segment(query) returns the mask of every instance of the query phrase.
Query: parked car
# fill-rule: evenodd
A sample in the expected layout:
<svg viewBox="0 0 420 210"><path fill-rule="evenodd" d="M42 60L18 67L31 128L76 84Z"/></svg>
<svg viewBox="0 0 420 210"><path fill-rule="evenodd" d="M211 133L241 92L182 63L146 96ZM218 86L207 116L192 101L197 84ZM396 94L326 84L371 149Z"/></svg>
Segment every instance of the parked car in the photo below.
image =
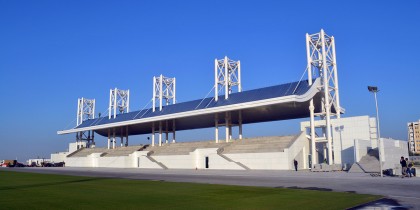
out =
<svg viewBox="0 0 420 210"><path fill-rule="evenodd" d="M64 167L64 162L57 162L59 163L54 163L54 167Z"/></svg>
<svg viewBox="0 0 420 210"><path fill-rule="evenodd" d="M44 163L44 167L54 167L54 164L52 163Z"/></svg>
<svg viewBox="0 0 420 210"><path fill-rule="evenodd" d="M25 167L27 166L21 163L17 162L14 166L15 167Z"/></svg>

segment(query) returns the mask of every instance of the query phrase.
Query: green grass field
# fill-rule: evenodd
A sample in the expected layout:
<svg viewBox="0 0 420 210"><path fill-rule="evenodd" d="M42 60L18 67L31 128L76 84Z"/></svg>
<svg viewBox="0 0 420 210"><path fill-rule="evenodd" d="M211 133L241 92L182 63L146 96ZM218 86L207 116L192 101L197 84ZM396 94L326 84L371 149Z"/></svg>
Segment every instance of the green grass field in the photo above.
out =
<svg viewBox="0 0 420 210"><path fill-rule="evenodd" d="M344 193L275 188L232 186L204 184L183 183L101 178L43 174L15 172L0 170L0 209L343 209L374 200L379 198L379 196Z"/></svg>

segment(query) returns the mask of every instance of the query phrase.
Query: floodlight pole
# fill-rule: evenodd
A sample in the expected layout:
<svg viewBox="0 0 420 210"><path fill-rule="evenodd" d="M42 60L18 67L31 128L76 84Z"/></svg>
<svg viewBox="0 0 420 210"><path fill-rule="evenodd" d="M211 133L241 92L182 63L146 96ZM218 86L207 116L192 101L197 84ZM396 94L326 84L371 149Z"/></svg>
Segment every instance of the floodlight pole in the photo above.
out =
<svg viewBox="0 0 420 210"><path fill-rule="evenodd" d="M377 131L377 138L378 152L380 167L380 174L382 178L383 176L382 157L381 152L380 130L379 113L378 108L377 93L379 90L378 91L377 87L370 89L368 86L369 91L373 93L374 94L376 109L376 113Z"/></svg>

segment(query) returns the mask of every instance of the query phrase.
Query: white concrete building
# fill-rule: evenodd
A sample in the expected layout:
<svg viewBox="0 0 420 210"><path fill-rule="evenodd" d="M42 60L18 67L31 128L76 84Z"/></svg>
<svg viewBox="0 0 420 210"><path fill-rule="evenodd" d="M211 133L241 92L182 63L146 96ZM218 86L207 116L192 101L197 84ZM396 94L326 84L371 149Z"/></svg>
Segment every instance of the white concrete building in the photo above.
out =
<svg viewBox="0 0 420 210"><path fill-rule="evenodd" d="M360 161L363 156L367 155L369 150L377 148L377 130L375 118L367 116L355 116L357 117L352 117L336 119L332 119L331 121L333 144L333 160L335 164L342 164L343 167L347 169L354 163ZM395 164L399 164L399 160L401 156L407 157L408 153L407 142L405 141L386 138L381 138L381 150L383 166L383 169L394 168ZM327 154L328 149L324 141L317 142L317 163L322 163ZM308 130L309 122L307 121L301 123L301 130L303 131ZM324 125L325 123L321 120L319 121L315 121L315 125Z"/></svg>
<svg viewBox="0 0 420 210"><path fill-rule="evenodd" d="M351 117L335 119L331 119L331 126L333 142L332 144L333 148L333 159L335 164L340 164L344 165L349 164L354 164L355 160L354 140L358 139L362 139L369 140L371 145L372 145L376 148L377 135L376 128L376 123L375 119L368 116L357 116L355 117ZM328 147L322 139L320 135L321 140L317 142L317 157L316 155L317 163L322 163L327 156ZM304 131L309 132L310 122L306 121L301 123L301 130ZM321 126L325 125L325 121L319 120L315 122L315 126Z"/></svg>
<svg viewBox="0 0 420 210"><path fill-rule="evenodd" d="M309 150L309 142L303 132L292 136L262 137L238 140L232 140L231 142L219 143L212 141L175 143L165 144L159 147L145 146L133 146L118 148L111 150L104 148L83 148L65 158L66 166L73 167L101 167L124 168L144 168L167 169L219 169L242 170L258 169L271 170L289 170L293 169L293 160L296 159L299 163L299 169L307 168L307 163L305 158Z"/></svg>
<svg viewBox="0 0 420 210"><path fill-rule="evenodd" d="M51 159L41 158L37 158L35 159L31 159L27 160L27 163L30 167L33 163L34 164L37 166L41 166L46 163L50 163L51 161Z"/></svg>
<svg viewBox="0 0 420 210"><path fill-rule="evenodd" d="M75 143L71 143L70 142L69 147L67 152L62 152L52 153L51 156L51 162L54 163L65 162L67 155L68 155L78 150L78 149L85 148L86 146L86 142L79 142Z"/></svg>

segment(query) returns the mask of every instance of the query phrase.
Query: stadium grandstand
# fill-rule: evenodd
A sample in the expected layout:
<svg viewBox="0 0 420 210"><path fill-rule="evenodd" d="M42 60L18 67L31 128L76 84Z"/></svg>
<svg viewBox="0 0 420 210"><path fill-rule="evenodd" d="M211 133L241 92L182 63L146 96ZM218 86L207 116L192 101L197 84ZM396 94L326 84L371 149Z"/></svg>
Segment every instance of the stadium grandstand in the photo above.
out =
<svg viewBox="0 0 420 210"><path fill-rule="evenodd" d="M85 167L104 167L177 169L224 169L247 170L254 169L289 170L294 168L293 161L297 160L301 169L315 169L317 164L326 162L326 166L340 170L350 166L359 159L352 154L362 149L355 145L355 139L366 140L364 149L376 147L376 125L374 120L368 117L340 118L345 111L340 105L334 37L322 31L315 34L306 34L307 56L307 78L294 82L245 91L242 90L240 61L234 61L227 57L215 60L214 96L187 102L176 103L176 79L162 76L153 77L153 88L152 107L136 111L129 111L130 94L129 90L110 89L108 116L95 117L95 99L78 98L77 124L74 128L56 132L60 134L76 134L76 143L71 143L69 152L53 154L51 158L66 162L66 166ZM301 123L301 132L295 135L248 138L242 136L242 126L246 124L295 119L308 117L310 121ZM176 131L214 127L214 141L176 142ZM150 145L129 146L128 137L141 134L151 135L152 140ZM95 133L107 138L107 147L101 148L95 147ZM356 124L365 126L359 132L352 132ZM219 128L225 128L225 137L221 139L219 135ZM232 132L234 126L238 127L238 137L234 138ZM121 145L116 145L119 137Z"/></svg>

